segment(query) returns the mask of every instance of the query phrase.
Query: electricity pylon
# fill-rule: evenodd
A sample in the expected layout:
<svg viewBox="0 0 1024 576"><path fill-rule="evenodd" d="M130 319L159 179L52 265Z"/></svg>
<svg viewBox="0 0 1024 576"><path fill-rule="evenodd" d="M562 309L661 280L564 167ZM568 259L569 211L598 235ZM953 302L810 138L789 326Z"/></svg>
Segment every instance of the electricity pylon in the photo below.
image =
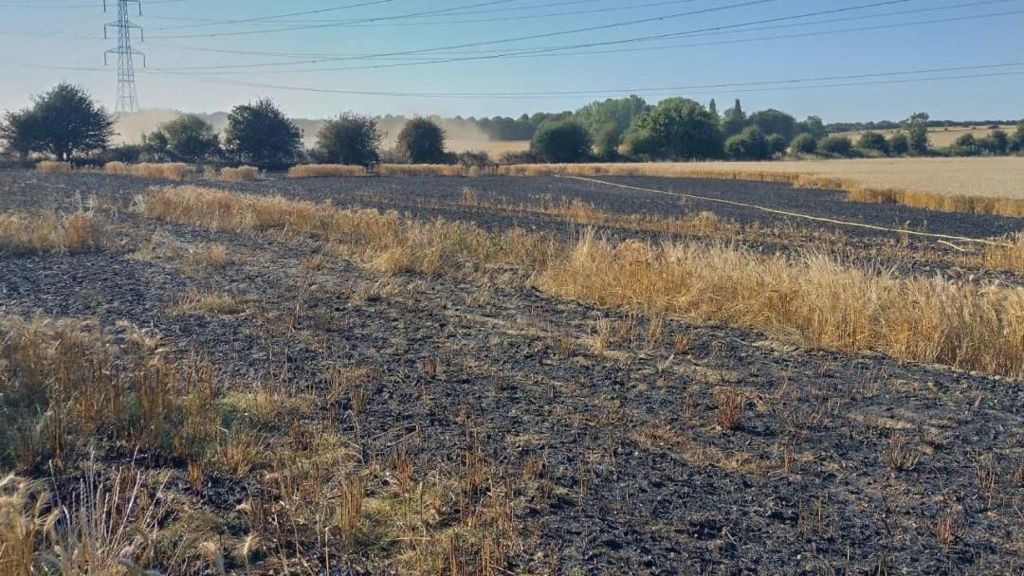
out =
<svg viewBox="0 0 1024 576"><path fill-rule="evenodd" d="M141 56L145 67L145 55L141 52L134 50L132 46L132 31L137 29L140 41L144 40L142 27L132 22L129 17L129 5L133 3L138 5L138 15L142 14L141 0L116 0L117 6L117 21L104 24L104 39L108 38L108 29L113 28L117 30L118 44L116 48L111 48L104 53L104 64L107 65L107 54L117 54L118 64L117 76L118 80L117 99L115 110L117 114L134 112L138 110L138 97L135 79L134 56ZM104 0L104 12L107 12L107 0Z"/></svg>

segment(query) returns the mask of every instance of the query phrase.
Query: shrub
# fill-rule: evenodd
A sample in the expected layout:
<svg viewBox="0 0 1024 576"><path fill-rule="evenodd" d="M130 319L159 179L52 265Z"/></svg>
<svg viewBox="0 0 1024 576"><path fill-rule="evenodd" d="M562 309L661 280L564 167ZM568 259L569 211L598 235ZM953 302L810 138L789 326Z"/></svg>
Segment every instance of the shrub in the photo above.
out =
<svg viewBox="0 0 1024 576"><path fill-rule="evenodd" d="M909 138L905 132L899 131L892 135L889 140L889 144L890 154L896 156L904 156L909 154L910 148Z"/></svg>
<svg viewBox="0 0 1024 576"><path fill-rule="evenodd" d="M590 135L579 123L572 121L545 121L537 129L531 141L530 151L543 162L554 163L576 163L586 161L591 156L592 141Z"/></svg>
<svg viewBox="0 0 1024 576"><path fill-rule="evenodd" d="M725 152L730 158L738 160L762 160L766 159L770 156L770 152L767 140L759 128L751 126L742 131L740 134L729 138L725 144Z"/></svg>
<svg viewBox="0 0 1024 576"><path fill-rule="evenodd" d="M266 170L283 169L295 164L302 155L301 132L270 100L259 100L256 104L236 106L228 116L228 123L225 133L225 144L228 152L233 155L236 161Z"/></svg>
<svg viewBox="0 0 1024 576"><path fill-rule="evenodd" d="M135 163L139 161L143 152L142 146L135 144L124 145L113 147L103 151L97 158L98 162L105 164L111 162Z"/></svg>
<svg viewBox="0 0 1024 576"><path fill-rule="evenodd" d="M530 151L523 151L519 152L507 152L501 155L498 162L503 165L513 165L532 164L538 161L537 157Z"/></svg>
<svg viewBox="0 0 1024 576"><path fill-rule="evenodd" d="M1018 125L1013 135L1009 137L1008 148L1010 152L1019 153L1024 153L1024 121L1021 121Z"/></svg>
<svg viewBox="0 0 1024 576"><path fill-rule="evenodd" d="M82 88L66 83L61 83L35 100L32 108L7 113L0 127L0 137L8 142L8 147L24 156L31 152L51 153L59 160L67 161L79 153L86 153L107 148L114 133L113 120Z"/></svg>
<svg viewBox="0 0 1024 576"><path fill-rule="evenodd" d="M981 154L981 150L976 139L971 133L959 136L949 150L950 154L956 156L976 156Z"/></svg>
<svg viewBox="0 0 1024 576"><path fill-rule="evenodd" d="M930 142L926 125L922 123L917 123L910 126L907 132L908 138L909 152L914 155L925 156L931 152Z"/></svg>
<svg viewBox="0 0 1024 576"><path fill-rule="evenodd" d="M720 131L715 118L698 102L682 98L671 98L662 101L652 110L640 116L628 134L626 140L626 147L632 154L653 159L704 159L720 157L722 148L722 140Z"/></svg>
<svg viewBox="0 0 1024 576"><path fill-rule="evenodd" d="M212 125L196 114L184 114L159 126L157 132L146 137L155 150L165 152L172 160L196 163L214 160L220 155L220 145L219 138Z"/></svg>
<svg viewBox="0 0 1024 576"><path fill-rule="evenodd" d="M486 151L480 151L474 152L468 151L459 154L457 158L457 163L466 170L476 169L477 170L492 171L497 165Z"/></svg>
<svg viewBox="0 0 1024 576"><path fill-rule="evenodd" d="M318 133L314 156L317 161L330 164L370 166L379 162L380 156L378 151L382 138L376 122L373 118L347 113L323 125Z"/></svg>
<svg viewBox="0 0 1024 576"><path fill-rule="evenodd" d="M414 118L405 124L398 136L397 145L398 150L410 162L417 164L442 164L448 159L445 150L446 133L437 123L425 118Z"/></svg>
<svg viewBox="0 0 1024 576"><path fill-rule="evenodd" d="M844 136L832 135L823 140L818 149L823 153L833 156L840 157L848 157L852 156L853 150L853 144L849 137Z"/></svg>
<svg viewBox="0 0 1024 576"><path fill-rule="evenodd" d="M857 143L857 147L862 150L874 152L884 155L888 155L890 151L889 143L882 134L868 131L862 134Z"/></svg>
<svg viewBox="0 0 1024 576"><path fill-rule="evenodd" d="M790 145L790 148L793 153L802 154L814 154L817 152L818 142L816 138L810 134L804 133L794 138Z"/></svg>
<svg viewBox="0 0 1024 576"><path fill-rule="evenodd" d="M1009 149L1009 135L1004 131L1000 129L993 129L989 135L979 140L978 145L986 152L993 155L1004 155L1008 153Z"/></svg>
<svg viewBox="0 0 1024 576"><path fill-rule="evenodd" d="M768 150L771 155L777 155L784 154L788 146L787 144L787 140L783 135L775 133L768 136L767 141Z"/></svg>

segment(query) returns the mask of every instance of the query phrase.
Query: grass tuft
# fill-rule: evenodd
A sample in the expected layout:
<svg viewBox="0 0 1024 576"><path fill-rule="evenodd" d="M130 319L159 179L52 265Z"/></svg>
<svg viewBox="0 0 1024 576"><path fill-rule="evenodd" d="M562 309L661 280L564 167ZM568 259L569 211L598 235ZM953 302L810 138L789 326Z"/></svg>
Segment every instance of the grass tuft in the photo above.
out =
<svg viewBox="0 0 1024 576"><path fill-rule="evenodd" d="M37 163L35 168L37 172L44 173L50 173L69 174L72 170L72 166L69 162L55 161L41 161Z"/></svg>
<svg viewBox="0 0 1024 576"><path fill-rule="evenodd" d="M117 161L113 161L104 165L103 172L112 175L125 175L151 179L183 180L188 175L193 172L192 166L184 163L148 163L130 164Z"/></svg>
<svg viewBox="0 0 1024 576"><path fill-rule="evenodd" d="M260 172L258 168L250 166L242 166L235 168L223 168L220 172L220 179L224 181L234 182L257 181L260 177Z"/></svg>
<svg viewBox="0 0 1024 576"><path fill-rule="evenodd" d="M102 248L105 225L91 213L80 212L60 219L55 213L33 214L0 214L0 251L15 253L56 252L80 253Z"/></svg>
<svg viewBox="0 0 1024 576"><path fill-rule="evenodd" d="M312 165L303 165L295 166L289 169L288 174L288 178L308 178L331 177L363 176L367 173L365 167L357 165L327 164L314 164Z"/></svg>

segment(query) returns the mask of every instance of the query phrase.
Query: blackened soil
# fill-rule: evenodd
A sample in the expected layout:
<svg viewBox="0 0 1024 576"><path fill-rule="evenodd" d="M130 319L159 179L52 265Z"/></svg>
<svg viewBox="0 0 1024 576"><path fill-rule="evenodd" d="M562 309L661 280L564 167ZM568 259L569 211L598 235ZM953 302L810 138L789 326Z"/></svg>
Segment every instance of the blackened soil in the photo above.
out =
<svg viewBox="0 0 1024 576"><path fill-rule="evenodd" d="M505 568L512 574L1010 574L1024 571L1024 484L1024 391L1018 383L942 368L901 363L878 355L844 355L785 345L751 332L667 321L662 331L652 330L644 320L546 296L520 283L403 276L384 278L333 257L319 270L302 263L322 248L314 243L279 242L258 235L218 233L150 221L120 210L108 215L124 241L110 250L87 255L0 256L0 314L96 317L106 326L122 319L158 329L181 354L197 349L211 355L223 379L243 383L279 379L301 391L319 386L329 366L370 367L378 372L358 421L340 424L366 452L385 457L414 432L418 470L456 464L467 447L466 428L475 430L488 461L510 476L539 461L540 476L551 488L525 503L517 518L525 547ZM373 197L382 182L414 193L458 195L462 185L501 187L500 195L522 194L516 186L535 186L537 194L566 195L563 180L353 179L262 183L231 188L343 201L360 193ZM97 176L41 178L30 185L14 184L6 172L0 176L0 201L4 211L49 205L70 210L74 196L110 192L125 202L151 182ZM139 255L156 240L186 247L214 241L229 246L230 265L197 275L171 254ZM193 289L234 293L245 303L244 311L233 315L183 314L177 308L184 295ZM744 398L742 420L734 431L721 428L717 398L724 387L738 389ZM903 437L917 462L907 470L893 470L885 458L894 436ZM210 504L227 512L237 505L237 486L212 486ZM951 516L957 537L947 548L935 535L938 522ZM994 473L995 485L980 481L988 469ZM605 346L593 344L600 334L609 334Z"/></svg>

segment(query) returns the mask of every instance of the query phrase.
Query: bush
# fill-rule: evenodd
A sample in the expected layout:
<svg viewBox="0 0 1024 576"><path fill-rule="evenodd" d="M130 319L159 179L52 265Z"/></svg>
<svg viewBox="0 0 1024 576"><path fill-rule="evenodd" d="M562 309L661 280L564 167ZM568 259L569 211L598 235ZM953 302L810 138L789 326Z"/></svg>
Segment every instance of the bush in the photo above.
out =
<svg viewBox="0 0 1024 576"><path fill-rule="evenodd" d="M979 140L978 145L987 153L993 155L1006 155L1009 150L1009 135L1004 131L1000 129L993 129L989 135Z"/></svg>
<svg viewBox="0 0 1024 576"><path fill-rule="evenodd" d="M749 115L748 121L749 125L754 126L761 130L765 134L780 134L787 141L795 136L797 132L797 122L795 118L783 112L773 109L762 110Z"/></svg>
<svg viewBox="0 0 1024 576"><path fill-rule="evenodd" d="M679 159L683 160L716 158L722 155L722 140L721 133L715 118L698 102L682 98L671 98L662 101L650 111L638 117L634 125L626 137L626 147L632 154L651 159Z"/></svg>
<svg viewBox="0 0 1024 576"><path fill-rule="evenodd" d="M754 126L750 126L742 131L740 134L729 138L725 144L725 152L730 158L738 160L762 160L766 159L770 156L770 152L767 140L761 130Z"/></svg>
<svg viewBox="0 0 1024 576"><path fill-rule="evenodd" d="M107 148L114 133L113 120L82 88L66 83L61 83L46 93L36 98L33 107L15 112L8 112L0 126L0 139L6 140L8 148L24 157L33 152L49 153L64 161L70 161L76 154L87 153Z"/></svg>
<svg viewBox="0 0 1024 576"><path fill-rule="evenodd" d="M1009 136L1008 147L1008 151L1016 153L1024 153L1024 120L1018 124L1018 125L1013 135Z"/></svg>
<svg viewBox="0 0 1024 576"><path fill-rule="evenodd" d="M782 134L772 134L768 136L767 141L768 150L772 156L784 154L788 147L787 140Z"/></svg>
<svg viewBox="0 0 1024 576"><path fill-rule="evenodd" d="M792 153L801 154L814 154L817 152L818 142L814 136L808 133L797 135L790 144L790 149Z"/></svg>
<svg viewBox="0 0 1024 576"><path fill-rule="evenodd" d="M900 131L892 135L889 140L889 144L890 154L896 156L904 156L909 154L910 149L909 138L905 132Z"/></svg>
<svg viewBox="0 0 1024 576"><path fill-rule="evenodd" d="M465 169L475 168L481 170L493 170L497 165L486 151L480 151L474 152L468 151L460 153L457 157L457 163Z"/></svg>
<svg viewBox="0 0 1024 576"><path fill-rule="evenodd" d="M375 119L368 117L347 113L323 125L318 133L314 156L317 161L328 164L369 166L378 163L380 159L379 149L382 138Z"/></svg>
<svg viewBox="0 0 1024 576"><path fill-rule="evenodd" d="M537 158L531 151L523 151L519 152L505 152L499 159L499 164L504 165L509 165L530 164L538 162Z"/></svg>
<svg viewBox="0 0 1024 576"><path fill-rule="evenodd" d="M415 164L442 164L448 160L445 150L446 133L438 124L428 119L422 118L414 118L405 124L398 137L397 144L398 151L404 156L406 160Z"/></svg>
<svg viewBox="0 0 1024 576"><path fill-rule="evenodd" d="M927 126L921 123L911 125L907 133L909 149L909 153L920 156L925 156L930 154L931 150Z"/></svg>
<svg viewBox="0 0 1024 576"><path fill-rule="evenodd" d="M862 150L880 153L883 155L889 155L890 151L889 143L882 134L868 131L862 134L858 140L857 147Z"/></svg>
<svg viewBox="0 0 1024 576"><path fill-rule="evenodd" d="M591 155L592 141L589 133L578 123L574 121L545 121L537 129L531 141L530 148L531 152L543 162L554 163L577 163L589 159Z"/></svg>
<svg viewBox="0 0 1024 576"><path fill-rule="evenodd" d="M196 114L184 114L159 126L156 132L147 136L145 140L153 148L154 152L166 154L171 160L192 163L198 163L217 160L221 152L219 138L212 125Z"/></svg>
<svg viewBox="0 0 1024 576"><path fill-rule="evenodd" d="M832 135L823 140L819 146L819 150L823 153L833 156L840 157L848 157L852 156L853 150L853 144L850 138L844 136Z"/></svg>
<svg viewBox="0 0 1024 576"><path fill-rule="evenodd" d="M126 144L104 150L97 159L99 163L106 164L110 162L135 163L139 162L143 152L143 147L136 144Z"/></svg>
<svg viewBox="0 0 1024 576"><path fill-rule="evenodd" d="M235 161L267 170L284 169L296 164L302 155L301 132L270 100L260 100L254 105L243 105L235 107L230 114L225 132L225 144L228 152L233 156Z"/></svg>
<svg viewBox="0 0 1024 576"><path fill-rule="evenodd" d="M968 133L958 137L949 150L949 154L956 156L976 156L980 155L982 151L976 139L972 134Z"/></svg>

